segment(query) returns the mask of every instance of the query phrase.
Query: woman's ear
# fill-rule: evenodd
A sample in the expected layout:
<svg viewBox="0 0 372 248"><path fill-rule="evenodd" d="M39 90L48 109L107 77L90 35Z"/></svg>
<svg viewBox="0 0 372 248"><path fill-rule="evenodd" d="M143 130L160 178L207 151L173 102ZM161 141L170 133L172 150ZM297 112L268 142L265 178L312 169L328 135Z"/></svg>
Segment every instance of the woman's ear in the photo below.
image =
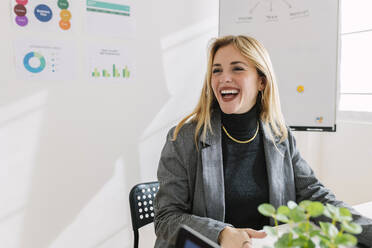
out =
<svg viewBox="0 0 372 248"><path fill-rule="evenodd" d="M259 91L263 91L265 89L266 85L266 78L262 76L260 76L259 79L259 88L258 86Z"/></svg>

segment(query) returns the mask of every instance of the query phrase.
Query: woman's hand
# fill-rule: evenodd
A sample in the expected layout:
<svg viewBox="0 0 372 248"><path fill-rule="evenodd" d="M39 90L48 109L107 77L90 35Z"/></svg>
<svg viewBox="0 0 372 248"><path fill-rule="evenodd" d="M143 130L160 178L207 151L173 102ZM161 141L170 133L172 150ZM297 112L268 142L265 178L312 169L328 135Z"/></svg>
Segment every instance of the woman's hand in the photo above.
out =
<svg viewBox="0 0 372 248"><path fill-rule="evenodd" d="M221 232L219 236L219 244L220 244L222 248L252 248L252 245L251 238L262 238L266 237L266 233L264 232L259 232L253 229L247 228L235 228L227 226Z"/></svg>

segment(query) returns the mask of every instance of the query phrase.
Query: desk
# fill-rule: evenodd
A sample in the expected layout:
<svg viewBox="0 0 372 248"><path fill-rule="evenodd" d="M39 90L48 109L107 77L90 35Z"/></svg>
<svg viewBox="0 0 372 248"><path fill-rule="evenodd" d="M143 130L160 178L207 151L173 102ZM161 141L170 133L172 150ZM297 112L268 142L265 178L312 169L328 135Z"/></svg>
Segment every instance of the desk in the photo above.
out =
<svg viewBox="0 0 372 248"><path fill-rule="evenodd" d="M273 245L276 240L276 238L268 235L266 238L262 239L252 239L252 246L255 248L264 248L264 246L268 246L273 247ZM369 202L353 206L353 208L357 210L359 212L364 216L369 218L372 219L372 201L370 202ZM287 230L288 230L289 225L288 224L284 224L277 227L280 235Z"/></svg>
<svg viewBox="0 0 372 248"><path fill-rule="evenodd" d="M359 212L364 216L369 218L372 219L372 200L371 202L366 202L368 203L359 204L352 207L357 210Z"/></svg>

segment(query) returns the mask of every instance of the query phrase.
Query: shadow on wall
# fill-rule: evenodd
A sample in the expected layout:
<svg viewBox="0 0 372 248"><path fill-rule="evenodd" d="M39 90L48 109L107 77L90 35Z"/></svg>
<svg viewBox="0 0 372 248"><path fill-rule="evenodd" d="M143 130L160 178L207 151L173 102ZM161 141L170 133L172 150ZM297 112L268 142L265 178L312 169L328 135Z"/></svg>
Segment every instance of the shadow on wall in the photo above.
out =
<svg viewBox="0 0 372 248"><path fill-rule="evenodd" d="M165 69L164 74L166 79L167 87L170 96L168 100L162 107L156 116L146 128L142 135L140 145L140 155L141 175L142 181L149 181L156 180L157 163L159 161L161 150L164 144L166 135L170 128L187 115L191 113L198 101L205 76L207 61L207 48L210 40L218 35L218 16L205 19L193 25L186 27L179 31L169 34L161 39L163 66Z"/></svg>
<svg viewBox="0 0 372 248"><path fill-rule="evenodd" d="M30 185L29 197L25 215L21 247L49 247L60 235L67 228L73 223L79 222L78 218L82 218L82 209L89 209L88 205L97 198L100 192L104 192L108 195L120 198L126 205L128 201L128 193L131 186L138 182L139 174L139 162L138 141L145 128L164 102L166 97L164 84L149 82L149 77L138 75L136 82L111 85L98 84L82 85L85 89L75 90L62 86L50 90L43 124L41 128L41 136L39 149ZM106 222L96 224L102 226L92 226L88 217L84 226L85 230L79 230L79 233L95 233L99 235L85 241L79 240L82 244L70 243L76 247L93 247L118 230L112 230L112 223L107 226L101 225ZM137 64L139 72L143 68L152 68L151 72L162 71L161 64L157 60L161 58L159 45L153 43L145 49L152 49L151 54L155 57L144 64L140 60ZM115 163L125 185L119 195L112 195L104 189L115 174ZM129 211L126 207L121 216L122 220L116 220L116 228L122 228L130 226ZM98 214L100 219L104 220L105 215L111 215L102 211L105 205L91 212L92 223ZM159 73L150 79L156 82L165 82ZM113 198L109 198L105 200L108 205L115 204ZM159 98L151 99L155 93ZM101 229L100 234L94 231Z"/></svg>
<svg viewBox="0 0 372 248"><path fill-rule="evenodd" d="M161 54L159 39L155 34L150 43L148 39L138 38L138 47L142 48L137 53L137 72L147 72L136 76L135 82L115 84L81 84L72 89L72 85L61 85L49 90L46 110L40 133L40 143L29 187L28 200L24 218L20 248L64 247L104 247L119 234L127 239L118 238L116 242L121 242L121 246L127 244L131 226L130 221L128 198L130 187L139 181L139 160L138 141L144 130L167 99L167 95L162 74L157 72L162 71ZM137 31L150 29L139 26ZM143 33L139 37L146 37Z"/></svg>
<svg viewBox="0 0 372 248"><path fill-rule="evenodd" d="M0 243L2 247L16 247L16 244L19 240L19 231L22 225L23 216L26 206L26 202L30 177L33 167L33 162L38 145L39 133L48 95L47 90L41 90L34 86L33 90L26 86L16 91L9 87L6 91L6 97L1 97L0 116L0 209Z"/></svg>
<svg viewBox="0 0 372 248"><path fill-rule="evenodd" d="M85 206L93 200L114 175L115 164L118 158L123 157L122 165L118 165L123 175L122 180L127 186L120 196L127 202L128 188L136 182L139 177L137 141L145 125L152 117L150 113L155 113L159 107L157 103L146 107L148 115L144 117L138 114L137 108L142 109L139 103L147 100L132 92L141 92L140 87L133 87L129 91L124 88L105 90L98 87L82 95L80 91L73 92L62 88L49 91L48 106L45 115L45 119L41 129L41 136L39 149L32 175L28 202L25 214L23 234L21 247L48 247L60 234L67 227L73 222ZM129 221L123 213L120 223L127 225ZM87 225L87 232L100 228ZM154 92L160 88L154 85L148 92ZM108 235L107 228L102 228L102 235ZM96 212L91 214L106 215L96 208ZM107 199L107 204L112 204L112 199ZM129 107L133 103L137 107ZM100 237L95 237L91 240L96 240Z"/></svg>
<svg viewBox="0 0 372 248"><path fill-rule="evenodd" d="M28 109L0 123L2 129L7 126L14 126L17 120L32 116L30 121L23 121L23 126L12 127L15 131L24 133L9 133L9 141L14 137L20 138L11 151L4 149L14 161L21 159L26 168L14 168L14 183L11 176L4 186L19 189L18 183L22 183L22 192L8 199L14 199L18 196L20 204L10 204L5 216L0 216L0 223L4 223L17 216L19 236L14 247L27 248L104 247L131 247L128 241L132 238L128 200L129 190L135 184L146 179L153 179L156 174L157 163L164 140L164 130L193 108L198 98L205 71L206 44L210 37L216 36L217 26L208 21L196 24L162 39L155 29L138 35L138 50L137 71L143 73L137 75L136 81L130 84L57 84L46 86L47 82L24 83L24 89L14 88L12 102L16 103L39 92L40 104ZM16 153L20 142L27 143L28 153ZM146 22L139 22L138 30L149 31L150 27L146 18ZM2 104L6 106L11 104L3 99Z"/></svg>

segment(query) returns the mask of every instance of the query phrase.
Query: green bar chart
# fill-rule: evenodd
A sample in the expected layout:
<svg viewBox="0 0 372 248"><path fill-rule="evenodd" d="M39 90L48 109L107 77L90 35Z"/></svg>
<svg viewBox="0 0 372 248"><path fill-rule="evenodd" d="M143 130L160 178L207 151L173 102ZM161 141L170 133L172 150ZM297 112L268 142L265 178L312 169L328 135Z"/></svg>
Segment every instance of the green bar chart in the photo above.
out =
<svg viewBox="0 0 372 248"><path fill-rule="evenodd" d="M104 69L102 72L102 76L106 78L112 76L107 72L108 71Z"/></svg>
<svg viewBox="0 0 372 248"><path fill-rule="evenodd" d="M116 65L117 64L113 64L111 69L110 70L106 68L102 69L97 67L94 67L93 71L91 72L91 76L94 78L130 78L131 73L130 72L127 65L121 67Z"/></svg>
<svg viewBox="0 0 372 248"><path fill-rule="evenodd" d="M96 67L92 73L92 77L100 77L101 74L100 73Z"/></svg>
<svg viewBox="0 0 372 248"><path fill-rule="evenodd" d="M116 47L118 46L106 46L104 47L92 44L86 48L87 50L87 54L91 56L87 57L88 61L87 74L89 78L95 81L128 82L134 79L136 74L135 63L133 63L133 55L131 50L124 46Z"/></svg>
<svg viewBox="0 0 372 248"><path fill-rule="evenodd" d="M123 74L122 74L124 78L129 78L130 77L130 73L126 65L125 68L123 70Z"/></svg>

